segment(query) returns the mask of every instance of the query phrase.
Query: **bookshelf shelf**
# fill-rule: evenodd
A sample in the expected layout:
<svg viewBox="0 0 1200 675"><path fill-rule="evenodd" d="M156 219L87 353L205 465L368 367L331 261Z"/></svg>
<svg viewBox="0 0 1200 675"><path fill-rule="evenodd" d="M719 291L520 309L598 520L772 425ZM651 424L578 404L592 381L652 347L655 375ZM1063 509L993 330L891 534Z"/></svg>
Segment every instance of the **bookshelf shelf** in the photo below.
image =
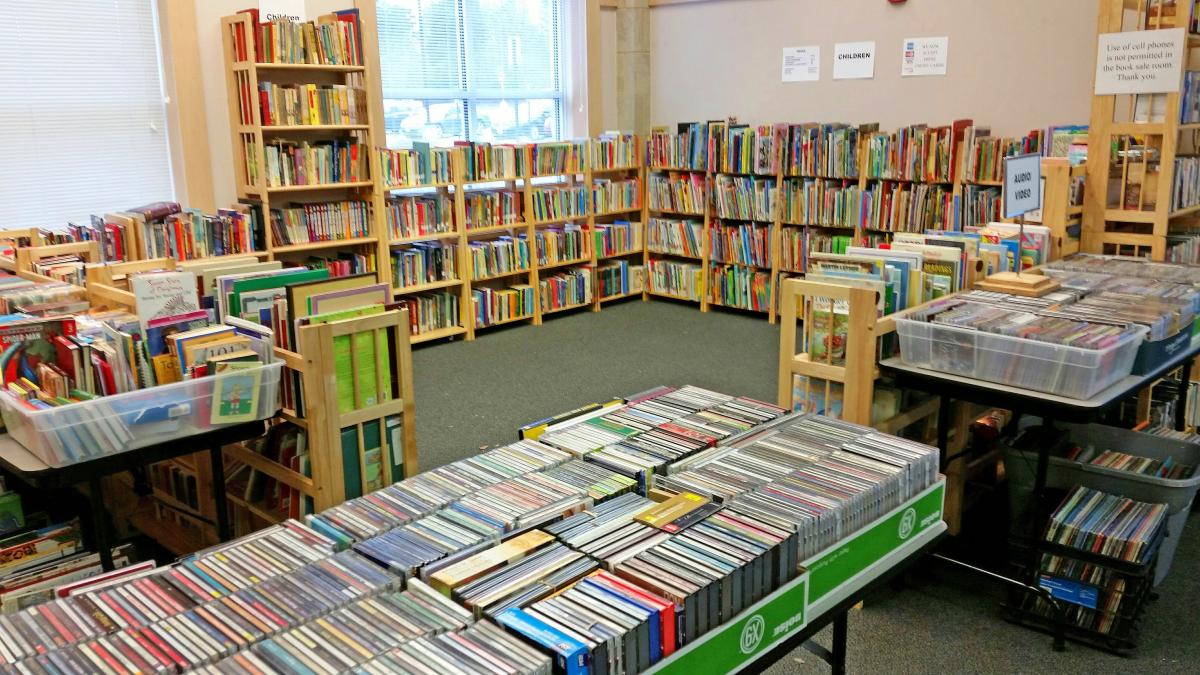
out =
<svg viewBox="0 0 1200 675"><path fill-rule="evenodd" d="M538 269L544 270L570 266L575 265L580 265L588 263L591 261L591 256L584 256L579 258L550 262L538 265Z"/></svg>
<svg viewBox="0 0 1200 675"><path fill-rule="evenodd" d="M666 256L694 260L703 260L702 256L658 250L648 248L646 252L648 255L661 256Z"/></svg>
<svg viewBox="0 0 1200 675"><path fill-rule="evenodd" d="M702 218L706 216L703 212L695 212L677 211L666 209L652 207L648 207L648 211L655 213L684 217L697 218Z"/></svg>
<svg viewBox="0 0 1200 675"><path fill-rule="evenodd" d="M531 267L530 268L526 268L479 277L473 277L471 281L474 283L491 281L515 276L528 274L533 271Z"/></svg>
<svg viewBox="0 0 1200 675"><path fill-rule="evenodd" d="M281 246L273 246L271 250L274 254L283 254L352 246L374 244L379 240L375 237L364 237L360 238L352 238L294 244Z"/></svg>
<svg viewBox="0 0 1200 675"><path fill-rule="evenodd" d="M510 232L515 229L524 229L528 226L524 224L504 224L506 225L491 226L479 228L467 229L465 233L468 236L483 235L497 233L503 233Z"/></svg>
<svg viewBox="0 0 1200 675"><path fill-rule="evenodd" d="M452 279L394 288L393 290L395 295L404 295L452 287L461 285L465 283L463 279Z"/></svg>
<svg viewBox="0 0 1200 675"><path fill-rule="evenodd" d="M453 231L451 232L433 233L411 237L395 239L391 239L389 243L393 246L428 241L452 239L458 239L462 235L458 232Z"/></svg>
<svg viewBox="0 0 1200 675"><path fill-rule="evenodd" d="M642 296L644 291L637 291L635 292L624 293L601 297L598 299L601 303L633 297Z"/></svg>
<svg viewBox="0 0 1200 675"><path fill-rule="evenodd" d="M406 185L399 185L387 184L382 188L386 191L412 191L425 190L429 191L451 187L456 184L453 182L440 182L438 183Z"/></svg>
<svg viewBox="0 0 1200 675"><path fill-rule="evenodd" d="M607 211L593 214L595 218L609 217L632 214L633 213L640 213L643 209L640 206L636 207L632 207Z"/></svg>
<svg viewBox="0 0 1200 675"><path fill-rule="evenodd" d="M269 193L296 192L302 192L326 190L353 189L360 188L373 187L374 183L370 181L357 181L355 182L345 182L313 184L280 186L266 187L265 191Z"/></svg>
<svg viewBox="0 0 1200 675"><path fill-rule="evenodd" d="M363 124L331 125L264 125L262 128L263 132L278 133L307 132L348 131L361 131L369 129L369 125ZM251 131L253 127L243 125L241 128L245 131Z"/></svg>
<svg viewBox="0 0 1200 675"><path fill-rule="evenodd" d="M660 291L648 290L647 289L646 294L653 296L667 298L669 299L687 302L699 302L700 299L687 297L680 295L672 294Z"/></svg>
<svg viewBox="0 0 1200 675"><path fill-rule="evenodd" d="M624 166L622 167L594 168L591 170L593 175L602 175L634 171L640 171L640 166Z"/></svg>
<svg viewBox="0 0 1200 675"><path fill-rule="evenodd" d="M453 326L415 334L411 338L411 342L415 344L463 334L467 332L466 328L462 326Z"/></svg>
<svg viewBox="0 0 1200 675"><path fill-rule="evenodd" d="M477 324L475 327L476 330L504 325L517 322L536 319L535 314L529 314L498 320L485 324Z"/></svg>
<svg viewBox="0 0 1200 675"><path fill-rule="evenodd" d="M618 252L597 256L597 260L606 260L619 258L634 255L643 255L645 251L641 248L631 249Z"/></svg>
<svg viewBox="0 0 1200 675"><path fill-rule="evenodd" d="M237 64L244 69L251 67L260 70L294 71L301 72L355 73L362 73L366 71L366 66L354 65L282 63L272 62L259 62L251 64Z"/></svg>
<svg viewBox="0 0 1200 675"><path fill-rule="evenodd" d="M542 315L551 314L586 307L592 304L591 302L583 302L563 306L555 308L541 310Z"/></svg>

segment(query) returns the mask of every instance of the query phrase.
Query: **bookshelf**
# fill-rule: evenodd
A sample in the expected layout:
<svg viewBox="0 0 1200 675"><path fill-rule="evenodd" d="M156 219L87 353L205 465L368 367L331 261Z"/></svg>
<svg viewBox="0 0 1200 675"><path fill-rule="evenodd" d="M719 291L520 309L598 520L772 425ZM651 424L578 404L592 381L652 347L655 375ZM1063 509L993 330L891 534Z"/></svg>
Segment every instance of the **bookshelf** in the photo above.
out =
<svg viewBox="0 0 1200 675"><path fill-rule="evenodd" d="M645 252L644 237L645 177L641 141L636 135L616 134L589 140L589 157L585 181L591 191L589 223L595 281L592 304L593 311L599 311L604 303L632 297L645 297Z"/></svg>
<svg viewBox="0 0 1200 675"><path fill-rule="evenodd" d="M303 50L300 39L290 34L286 24L257 24L257 13L243 12L222 18L221 25L238 199L260 207L268 257L312 265L344 261L350 273L375 272L382 281L387 279L382 243L384 211L378 181L378 161L372 156L382 125L374 22L358 16L372 3L363 3L363 7L318 17L312 31L321 35L321 50Z"/></svg>
<svg viewBox="0 0 1200 675"><path fill-rule="evenodd" d="M1186 77L1179 83L1180 89L1163 94L1093 95L1089 128L1087 169L1088 187L1084 201L1082 251L1137 256L1191 263L1198 262L1195 235L1200 218L1200 201L1194 201L1199 175L1194 164L1200 141L1195 132L1200 125L1182 122L1181 104L1186 90ZM1179 3L1168 16L1157 2L1128 0L1099 0L1097 34L1183 27L1187 32L1193 3ZM1194 75L1200 50L1200 34L1186 34L1181 68ZM1189 199L1178 203L1174 196L1180 187L1188 187Z"/></svg>
<svg viewBox="0 0 1200 675"><path fill-rule="evenodd" d="M536 295L534 325L541 324L545 315L594 305L594 248L592 240L592 184L589 178L589 144L585 140L535 144L518 147L517 169L522 178L520 189L525 201L525 217L529 234L533 287Z"/></svg>
<svg viewBox="0 0 1200 675"><path fill-rule="evenodd" d="M709 307L706 281L708 264L707 234L712 217L708 195L709 163L707 152L712 136L700 125L690 125L686 133L670 134L663 132L652 133L647 148L644 211L646 288L644 295L699 303L701 312L707 312Z"/></svg>

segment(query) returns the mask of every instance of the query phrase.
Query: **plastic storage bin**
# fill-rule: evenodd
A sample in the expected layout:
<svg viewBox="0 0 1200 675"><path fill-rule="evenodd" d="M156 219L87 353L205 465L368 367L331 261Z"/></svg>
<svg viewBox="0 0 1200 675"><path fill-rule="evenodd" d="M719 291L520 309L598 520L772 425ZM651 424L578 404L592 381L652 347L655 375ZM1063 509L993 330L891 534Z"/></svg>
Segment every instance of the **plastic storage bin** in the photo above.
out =
<svg viewBox="0 0 1200 675"><path fill-rule="evenodd" d="M1154 578L1156 586L1166 576L1197 491L1200 487L1200 472L1187 479L1174 480L1142 475L1050 456L1047 471L1047 486L1054 489L1066 489L1080 485L1140 501L1168 504L1166 536L1159 553ZM1102 425L1056 424L1066 431L1073 444L1117 451L1161 460L1172 456L1177 462L1200 467L1200 445L1188 442ZM1011 512L1016 515L1033 502L1032 496L1037 460L1037 454L1004 447L1005 472L1008 479Z"/></svg>
<svg viewBox="0 0 1200 675"><path fill-rule="evenodd" d="M901 360L908 364L933 370L1085 400L1130 374L1134 359L1149 329L1139 326L1110 347L1099 350L1059 345L924 321L923 317L947 305L939 306L895 320L900 340Z"/></svg>
<svg viewBox="0 0 1200 675"><path fill-rule="evenodd" d="M0 412L11 436L50 466L61 466L205 432L225 426L269 418L278 411L282 361L257 367L164 385L43 410L29 410L10 394L0 392ZM252 399L256 387L257 401Z"/></svg>

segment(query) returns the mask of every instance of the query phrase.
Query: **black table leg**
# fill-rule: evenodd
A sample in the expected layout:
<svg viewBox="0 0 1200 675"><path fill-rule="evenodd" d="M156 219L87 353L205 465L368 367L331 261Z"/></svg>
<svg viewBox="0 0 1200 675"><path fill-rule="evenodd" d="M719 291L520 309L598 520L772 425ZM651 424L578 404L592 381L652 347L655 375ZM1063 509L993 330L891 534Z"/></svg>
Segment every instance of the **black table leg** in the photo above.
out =
<svg viewBox="0 0 1200 675"><path fill-rule="evenodd" d="M99 555L103 570L108 571L115 569L112 554L112 545L110 539L107 518L107 512L104 504L101 478L100 474L94 474L88 478L89 504L91 512L94 534L94 544Z"/></svg>
<svg viewBox="0 0 1200 675"><path fill-rule="evenodd" d="M1176 430L1182 431L1186 429L1186 411L1188 395L1188 390L1190 382L1191 359L1187 359L1181 367L1180 384L1176 402L1174 426Z"/></svg>
<svg viewBox="0 0 1200 675"><path fill-rule="evenodd" d="M844 675L846 668L848 625L848 612L844 611L836 617L833 624L832 659L831 668L833 675Z"/></svg>
<svg viewBox="0 0 1200 675"><path fill-rule="evenodd" d="M948 438L950 423L950 413L951 399L945 395L939 395L939 406L936 420L937 430L936 428L937 445L944 459L948 449Z"/></svg>
<svg viewBox="0 0 1200 675"><path fill-rule="evenodd" d="M232 538L228 512L222 448L218 446L214 446L209 449L211 464L211 475L213 495L216 513L217 534L220 541L225 542Z"/></svg>

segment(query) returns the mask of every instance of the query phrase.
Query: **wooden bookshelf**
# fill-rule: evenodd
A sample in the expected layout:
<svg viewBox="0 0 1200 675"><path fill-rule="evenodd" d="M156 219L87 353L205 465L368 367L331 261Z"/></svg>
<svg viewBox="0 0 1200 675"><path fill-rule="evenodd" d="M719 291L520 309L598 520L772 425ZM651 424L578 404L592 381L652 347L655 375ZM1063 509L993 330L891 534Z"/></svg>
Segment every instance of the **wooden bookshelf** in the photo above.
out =
<svg viewBox="0 0 1200 675"><path fill-rule="evenodd" d="M359 11L358 32L363 65L257 62L253 43L258 29L249 13L240 13L222 18L221 25L227 88L227 98L238 198L260 204L267 258L304 262L308 257L349 253L374 258L375 272L382 282L388 279L382 192L376 178L379 174L374 149L383 129L374 2L352 2L346 3ZM366 152L366 175L359 180L295 185L268 185L266 154L268 145L283 141L309 142L346 141L357 143L361 152ZM356 90L356 96L363 97L355 124L264 124L259 95L259 83L286 85L343 85ZM367 204L366 235L287 244L277 241L271 227L271 209L350 200ZM239 54L239 44L244 45L245 53Z"/></svg>
<svg viewBox="0 0 1200 675"><path fill-rule="evenodd" d="M1162 94L1093 95L1088 137L1087 182L1083 213L1082 251L1148 257L1160 261L1168 258L1170 234L1196 232L1200 224L1200 205L1172 210L1176 158L1200 152L1200 139L1193 132L1197 124L1181 124L1182 77L1177 90ZM1188 27L1192 3L1178 3L1178 16L1150 10L1161 4L1144 0L1098 0L1097 34ZM1184 71L1200 69L1200 35L1187 34L1181 64ZM1140 97L1144 102L1163 97L1163 119L1154 122L1149 114L1138 115ZM1186 258L1179 261L1193 263L1200 261ZM1151 112L1161 106L1150 104Z"/></svg>

